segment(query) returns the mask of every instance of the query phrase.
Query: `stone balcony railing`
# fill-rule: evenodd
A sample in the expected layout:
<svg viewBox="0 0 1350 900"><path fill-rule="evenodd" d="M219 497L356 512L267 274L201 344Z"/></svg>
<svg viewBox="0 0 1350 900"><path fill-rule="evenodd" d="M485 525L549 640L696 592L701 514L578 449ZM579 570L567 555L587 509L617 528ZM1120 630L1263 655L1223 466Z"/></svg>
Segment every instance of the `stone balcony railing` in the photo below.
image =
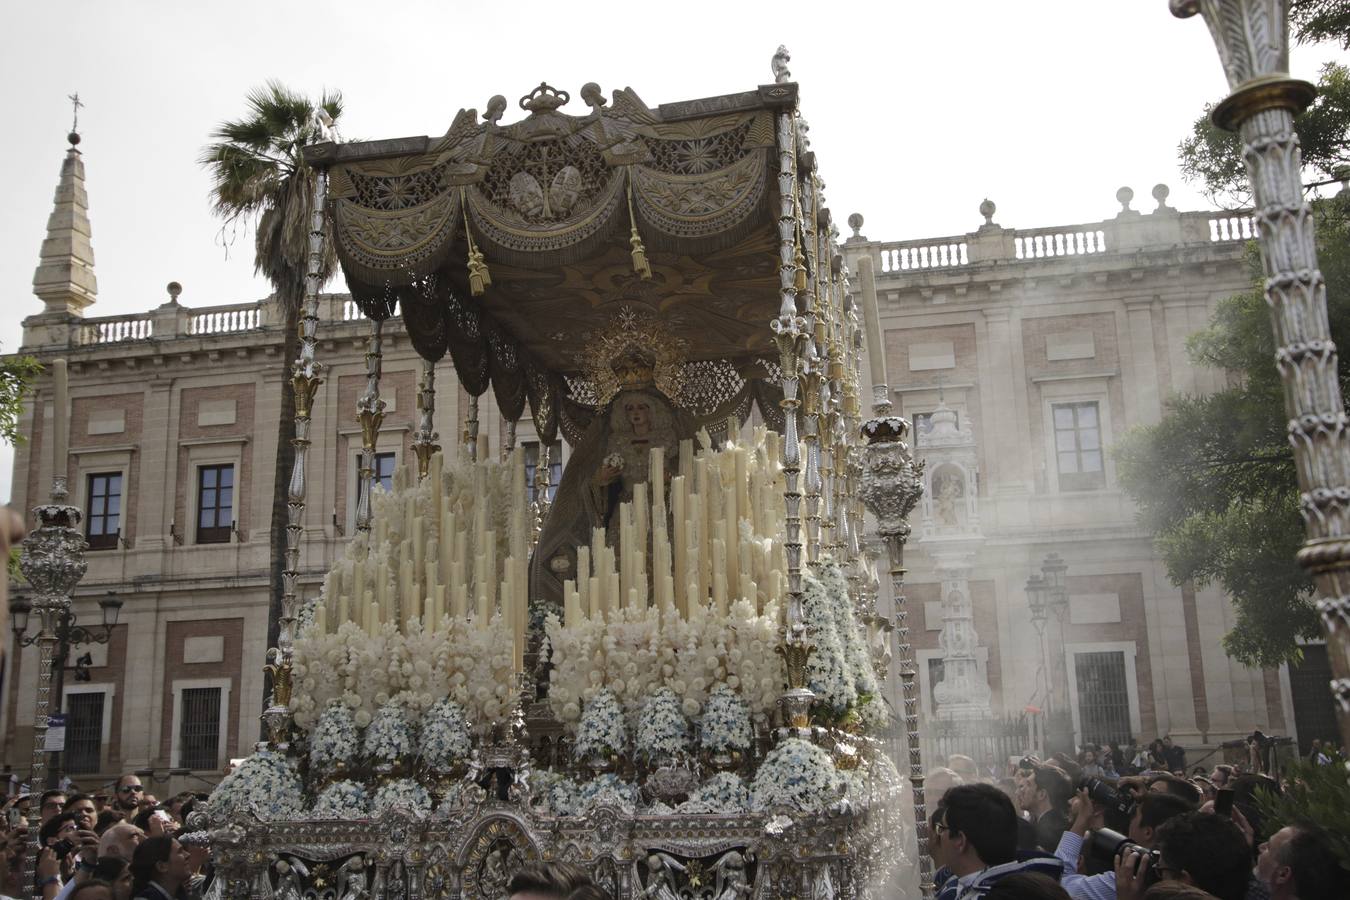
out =
<svg viewBox="0 0 1350 900"><path fill-rule="evenodd" d="M148 312L109 316L89 317L67 316L55 319L40 315L25 321L24 350L53 350L63 347L71 349L108 345L146 344L184 338L212 338L265 332L270 329L279 334L283 316L271 297L256 302L194 308L182 305L174 300ZM356 302L345 294L324 294L320 304L320 320L330 325L359 322L365 318ZM395 317L400 314L396 306Z"/></svg>
<svg viewBox="0 0 1350 900"><path fill-rule="evenodd" d="M955 270L985 264L1018 264L1063 257L1134 252L1247 241L1256 237L1255 223L1248 210L1181 212L1165 205L1169 191L1164 184L1152 189L1157 208L1146 214L1132 209L1133 191L1123 187L1116 194L1122 210L1112 219L1073 225L1025 229L1004 228L992 220L997 207L986 199L979 209L986 223L968 234L900 241L872 242L861 234L863 217L856 214L848 218L854 234L845 241L845 251L851 259L870 253L879 276L898 275L935 270Z"/></svg>

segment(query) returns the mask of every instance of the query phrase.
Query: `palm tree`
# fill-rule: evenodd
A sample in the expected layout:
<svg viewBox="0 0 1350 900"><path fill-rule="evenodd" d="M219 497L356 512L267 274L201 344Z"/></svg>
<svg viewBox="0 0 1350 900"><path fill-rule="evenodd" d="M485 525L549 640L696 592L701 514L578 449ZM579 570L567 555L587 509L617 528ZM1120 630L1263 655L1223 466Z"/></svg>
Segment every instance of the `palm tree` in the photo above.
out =
<svg viewBox="0 0 1350 900"><path fill-rule="evenodd" d="M211 172L213 209L223 221L222 233L241 226L255 225L255 271L269 279L284 320L282 391L270 527L268 647L277 645L285 568L288 485L295 457L294 396L290 388L291 365L298 353L298 321L306 286L308 241L316 173L302 158L305 146L327 139L318 120L322 110L330 124L342 115L341 93L325 91L317 103L273 80L248 92L246 115L240 120L222 122L212 133L200 161ZM336 268L331 242L326 244L321 276L325 282Z"/></svg>

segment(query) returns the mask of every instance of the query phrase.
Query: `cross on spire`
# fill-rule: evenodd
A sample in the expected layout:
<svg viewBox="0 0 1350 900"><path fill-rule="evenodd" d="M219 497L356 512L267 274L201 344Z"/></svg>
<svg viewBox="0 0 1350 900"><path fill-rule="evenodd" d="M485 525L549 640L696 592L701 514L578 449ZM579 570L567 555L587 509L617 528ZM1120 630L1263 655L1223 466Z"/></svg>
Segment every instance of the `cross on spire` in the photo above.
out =
<svg viewBox="0 0 1350 900"><path fill-rule="evenodd" d="M79 109L85 105L79 98L78 92L67 96L72 103L73 109L73 121L71 130L72 134L78 132L78 119Z"/></svg>

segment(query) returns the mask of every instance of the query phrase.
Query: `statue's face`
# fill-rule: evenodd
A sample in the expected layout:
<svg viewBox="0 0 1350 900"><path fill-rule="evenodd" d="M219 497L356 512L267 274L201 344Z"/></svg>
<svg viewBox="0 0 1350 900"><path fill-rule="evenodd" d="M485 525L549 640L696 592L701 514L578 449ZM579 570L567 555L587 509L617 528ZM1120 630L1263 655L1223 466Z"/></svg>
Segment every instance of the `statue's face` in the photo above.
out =
<svg viewBox="0 0 1350 900"><path fill-rule="evenodd" d="M650 406L647 402L635 399L624 402L624 412L635 433L644 433L650 428L651 420Z"/></svg>

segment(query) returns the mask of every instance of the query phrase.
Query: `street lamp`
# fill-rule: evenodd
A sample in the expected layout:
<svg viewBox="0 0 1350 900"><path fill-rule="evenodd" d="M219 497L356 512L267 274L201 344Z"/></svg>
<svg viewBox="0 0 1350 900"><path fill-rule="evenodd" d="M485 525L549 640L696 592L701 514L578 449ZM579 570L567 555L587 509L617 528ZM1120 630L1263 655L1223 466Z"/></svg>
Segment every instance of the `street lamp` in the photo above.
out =
<svg viewBox="0 0 1350 900"><path fill-rule="evenodd" d="M23 647L31 646L45 640L55 641L55 649L51 658L51 671L54 678L54 695L58 710L63 706L64 680L66 671L74 672L76 682L88 681L91 661L88 653L79 658L73 666L67 664L72 648L85 644L105 644L109 642L124 601L112 590L98 600L101 614L101 627L87 627L77 624L77 617L69 601L40 610L43 615L42 627L32 633L28 633L33 604L27 596L16 594L10 601L11 624L16 646ZM59 781L60 769L60 752L55 750L52 765L48 768L47 785L54 788ZM49 632L47 619L53 618Z"/></svg>
<svg viewBox="0 0 1350 900"><path fill-rule="evenodd" d="M1067 669L1064 647L1064 625L1069 603L1066 581L1067 565L1058 553L1052 552L1046 556L1041 565L1039 574L1032 574L1025 583L1031 619L1040 640L1042 657L1041 666L1046 678L1045 708L1048 722L1052 714L1062 715L1068 710ZM1047 624L1053 616L1057 624L1058 651L1052 663L1048 648Z"/></svg>
<svg viewBox="0 0 1350 900"><path fill-rule="evenodd" d="M1049 595L1049 602L1052 609L1061 620L1068 605L1068 595L1065 583L1065 576L1068 567L1058 553L1051 552L1044 560L1041 567L1046 588Z"/></svg>

